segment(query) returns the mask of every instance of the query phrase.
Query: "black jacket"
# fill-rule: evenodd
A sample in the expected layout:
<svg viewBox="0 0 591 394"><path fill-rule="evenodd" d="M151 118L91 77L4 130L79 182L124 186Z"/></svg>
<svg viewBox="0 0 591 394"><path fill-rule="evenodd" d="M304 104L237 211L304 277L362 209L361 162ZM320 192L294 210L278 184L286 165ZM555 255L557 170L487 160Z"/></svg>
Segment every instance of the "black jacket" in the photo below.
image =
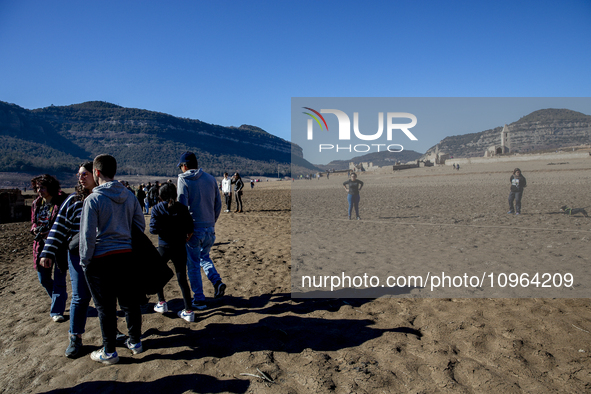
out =
<svg viewBox="0 0 591 394"><path fill-rule="evenodd" d="M159 246L172 246L185 247L187 234L193 233L194 228L192 216L189 212L187 207L177 201L170 209L167 202L160 202L153 208L150 223L150 233L159 235Z"/></svg>
<svg viewBox="0 0 591 394"><path fill-rule="evenodd" d="M235 191L236 193L241 192L244 186L242 179L238 179L233 182L231 182L235 184Z"/></svg>
<svg viewBox="0 0 591 394"><path fill-rule="evenodd" d="M153 206L157 204L159 195L159 187L158 185L151 186L153 187L149 189L148 194L148 198L151 206Z"/></svg>
<svg viewBox="0 0 591 394"><path fill-rule="evenodd" d="M163 260L158 251L146 234L139 229L136 225L132 225L132 246L134 263L138 277L138 288L137 290L139 298L146 294L155 294L163 288L174 275L173 271Z"/></svg>
<svg viewBox="0 0 591 394"><path fill-rule="evenodd" d="M510 179L511 187L510 191L513 192L522 192L523 190L526 186L526 180L525 178L522 174L518 177L511 175Z"/></svg>

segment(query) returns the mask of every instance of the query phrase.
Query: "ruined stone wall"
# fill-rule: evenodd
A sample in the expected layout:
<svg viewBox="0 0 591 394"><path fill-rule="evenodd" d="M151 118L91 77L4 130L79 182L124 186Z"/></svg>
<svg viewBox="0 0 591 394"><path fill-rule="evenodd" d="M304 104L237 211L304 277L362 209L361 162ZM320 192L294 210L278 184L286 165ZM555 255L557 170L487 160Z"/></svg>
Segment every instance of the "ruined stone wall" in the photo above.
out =
<svg viewBox="0 0 591 394"><path fill-rule="evenodd" d="M580 159L587 158L591 160L590 152L559 152L555 153L527 154L519 154L506 156L488 157L457 158L446 160L445 165L451 166L454 164L460 164L460 166L468 164L494 163L505 162L527 161L538 160L557 160Z"/></svg>

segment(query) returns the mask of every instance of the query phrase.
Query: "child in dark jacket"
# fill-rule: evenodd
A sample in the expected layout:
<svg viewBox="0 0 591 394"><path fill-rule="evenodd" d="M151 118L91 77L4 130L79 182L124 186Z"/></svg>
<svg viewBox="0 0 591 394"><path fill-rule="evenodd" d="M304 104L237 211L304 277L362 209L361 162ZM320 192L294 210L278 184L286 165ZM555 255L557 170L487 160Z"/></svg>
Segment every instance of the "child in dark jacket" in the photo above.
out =
<svg viewBox="0 0 591 394"><path fill-rule="evenodd" d="M150 223L150 233L159 235L158 250L165 263L172 259L175 269L177 278L182 294L185 306L184 310L178 312L178 316L189 322L194 321L194 313L191 306L191 295L187 277L187 261L186 242L191 236L193 232L193 220L186 206L176 201L177 197L176 187L171 183L165 183L159 191L160 202L153 208ZM163 313L169 311L164 296L163 290L157 293L159 302L153 307L156 312Z"/></svg>
<svg viewBox="0 0 591 394"><path fill-rule="evenodd" d="M510 209L508 213L511 214L515 213L516 215L520 215L521 211L521 204L523 193L523 191L526 186L526 179L522 174L520 168L515 168L510 178L510 182L511 186L508 200Z"/></svg>

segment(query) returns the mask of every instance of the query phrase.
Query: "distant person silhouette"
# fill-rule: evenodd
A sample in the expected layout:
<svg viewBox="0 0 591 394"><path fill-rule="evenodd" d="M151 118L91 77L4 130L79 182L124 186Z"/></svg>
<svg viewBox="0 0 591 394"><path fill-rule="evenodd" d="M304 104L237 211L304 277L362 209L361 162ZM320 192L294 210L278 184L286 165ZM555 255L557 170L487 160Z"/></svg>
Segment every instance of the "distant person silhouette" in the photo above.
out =
<svg viewBox="0 0 591 394"><path fill-rule="evenodd" d="M510 184L511 184L509 197L508 200L510 209L508 214L512 214L514 213L517 215L521 214L521 204L523 193L523 191L526 186L526 179L522 174L520 168L515 168L510 178Z"/></svg>
<svg viewBox="0 0 591 394"><path fill-rule="evenodd" d="M357 175L353 172L350 177L351 179L344 182L343 185L345 189L348 193L347 197L348 199L348 217L350 221L351 219L352 209L355 208L356 218L358 220L360 220L359 211L359 207L360 195L359 193L364 185L362 181L357 179Z"/></svg>

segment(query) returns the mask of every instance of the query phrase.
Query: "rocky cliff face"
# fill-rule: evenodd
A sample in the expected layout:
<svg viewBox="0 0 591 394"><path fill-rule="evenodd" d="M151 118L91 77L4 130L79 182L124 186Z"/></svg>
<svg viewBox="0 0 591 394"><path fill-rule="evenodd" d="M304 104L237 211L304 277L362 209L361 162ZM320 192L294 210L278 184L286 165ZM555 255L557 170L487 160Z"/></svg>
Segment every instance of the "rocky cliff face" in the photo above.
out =
<svg viewBox="0 0 591 394"><path fill-rule="evenodd" d="M523 153L546 149L554 149L591 143L591 116L566 109L543 109L532 113L511 124L507 125L508 137L507 146L510 152ZM476 133L447 137L438 144L432 147L425 153L424 157L430 156L438 149L440 153L446 153L458 157L475 157L482 156L489 147L501 144L501 136L502 126L492 129Z"/></svg>

